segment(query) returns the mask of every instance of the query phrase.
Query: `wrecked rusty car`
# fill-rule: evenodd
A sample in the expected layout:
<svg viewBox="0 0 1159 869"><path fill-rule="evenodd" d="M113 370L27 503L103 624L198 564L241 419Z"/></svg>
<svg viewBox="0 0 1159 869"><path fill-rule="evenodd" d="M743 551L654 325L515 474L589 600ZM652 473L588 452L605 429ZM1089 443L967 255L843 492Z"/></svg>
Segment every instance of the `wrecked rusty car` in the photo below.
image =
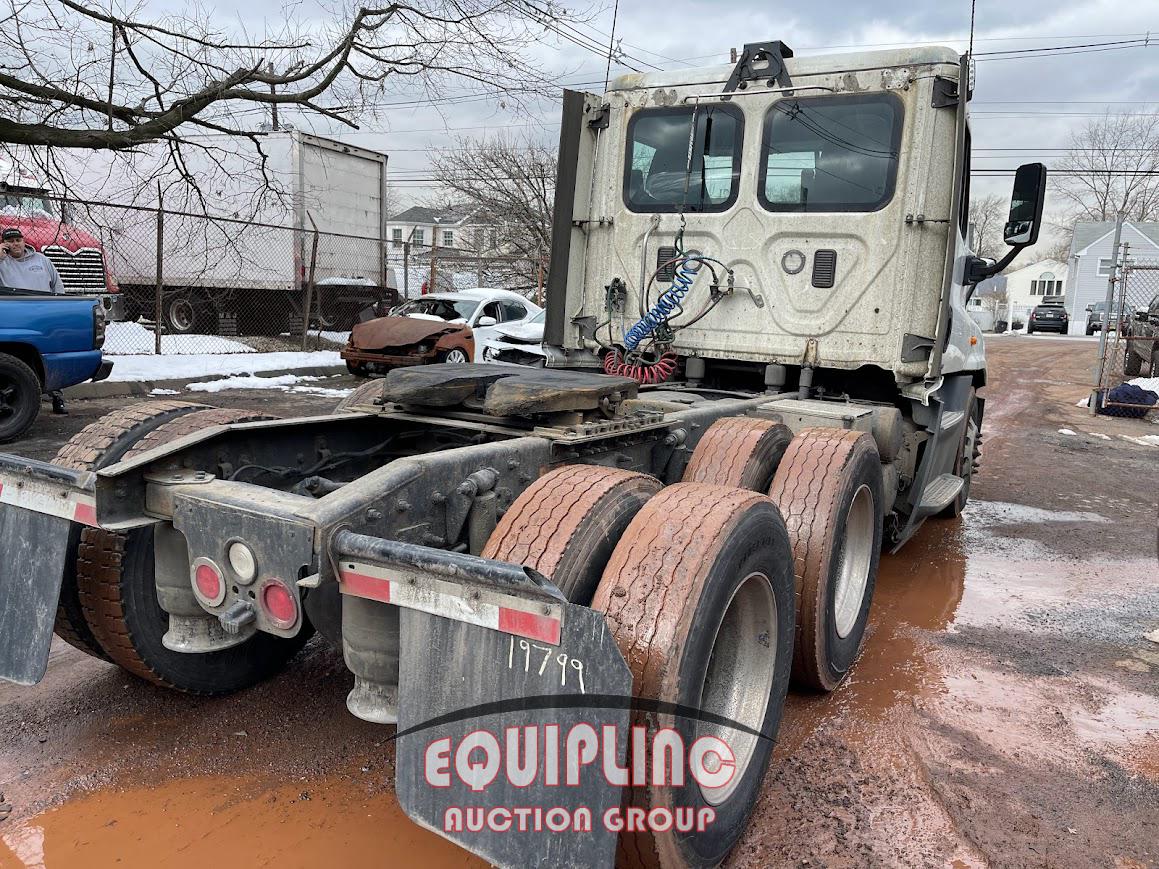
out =
<svg viewBox="0 0 1159 869"><path fill-rule="evenodd" d="M409 301L391 311L389 315L356 324L341 355L351 373L362 376L388 372L393 368L442 362L463 363L472 361L475 346L473 332L466 322L478 304L478 300L457 298L457 294L437 294Z"/></svg>

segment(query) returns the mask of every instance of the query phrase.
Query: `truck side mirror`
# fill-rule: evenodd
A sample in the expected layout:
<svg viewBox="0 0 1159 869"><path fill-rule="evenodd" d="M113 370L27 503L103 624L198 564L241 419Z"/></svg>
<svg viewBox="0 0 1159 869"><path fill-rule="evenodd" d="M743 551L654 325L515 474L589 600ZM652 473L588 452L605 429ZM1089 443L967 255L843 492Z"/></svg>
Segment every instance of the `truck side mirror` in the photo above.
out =
<svg viewBox="0 0 1159 869"><path fill-rule="evenodd" d="M1092 304L1088 304L1085 309L1086 313L1091 313L1094 311L1094 307L1093 302Z"/></svg>
<svg viewBox="0 0 1159 869"><path fill-rule="evenodd" d="M1046 192L1046 167L1041 163L1030 163L1019 166L1015 178L1008 220L1004 228L1004 239L1007 244L1013 246L1031 246L1037 241L1041 225Z"/></svg>

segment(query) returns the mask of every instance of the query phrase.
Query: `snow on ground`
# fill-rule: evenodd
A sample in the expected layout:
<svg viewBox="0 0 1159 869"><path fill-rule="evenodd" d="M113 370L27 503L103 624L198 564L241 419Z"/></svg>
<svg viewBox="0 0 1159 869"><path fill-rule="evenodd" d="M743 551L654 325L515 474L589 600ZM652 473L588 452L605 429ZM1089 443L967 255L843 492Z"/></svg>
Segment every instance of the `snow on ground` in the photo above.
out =
<svg viewBox="0 0 1159 869"><path fill-rule="evenodd" d="M1081 511L1052 510L1012 503L992 501L971 501L971 516L983 526L1030 523L1035 524L1058 522L1074 523L1085 522L1100 524L1110 523L1112 520L1098 513Z"/></svg>
<svg viewBox="0 0 1159 869"><path fill-rule="evenodd" d="M183 355L135 355L110 357L115 364L108 380L124 382L172 379L189 379L254 373L268 371L343 365L340 354L331 350L308 352L235 353L215 354L206 353Z"/></svg>
<svg viewBox="0 0 1159 869"><path fill-rule="evenodd" d="M1066 428L1062 428L1058 430L1058 433L1065 435L1075 435L1078 433L1073 430Z"/></svg>
<svg viewBox="0 0 1159 869"><path fill-rule="evenodd" d="M153 331L136 322L116 322L107 324L105 351L108 355L152 354L155 347L155 337ZM252 347L237 341L216 336L202 335L162 335L161 354L210 353L255 353Z"/></svg>
<svg viewBox="0 0 1159 869"><path fill-rule="evenodd" d="M150 391L149 395L153 396L172 395L180 394L178 390L160 388L156 388Z"/></svg>
<svg viewBox="0 0 1159 869"><path fill-rule="evenodd" d="M1151 378L1138 377L1127 382L1146 390L1159 394L1159 377L1149 377Z"/></svg>
<svg viewBox="0 0 1159 869"><path fill-rule="evenodd" d="M187 387L188 391L215 393L227 390L242 389L274 389L288 392L336 397L341 398L353 392L353 388L338 389L321 386L300 385L327 379L318 376L296 375L289 373L266 377L250 375L237 376L205 382L193 383Z"/></svg>

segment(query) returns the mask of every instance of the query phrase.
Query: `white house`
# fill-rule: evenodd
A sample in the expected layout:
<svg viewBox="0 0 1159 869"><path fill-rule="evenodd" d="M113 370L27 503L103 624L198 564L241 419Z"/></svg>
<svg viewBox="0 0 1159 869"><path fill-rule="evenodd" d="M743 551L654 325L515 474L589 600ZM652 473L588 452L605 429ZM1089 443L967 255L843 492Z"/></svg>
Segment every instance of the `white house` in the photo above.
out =
<svg viewBox="0 0 1159 869"><path fill-rule="evenodd" d="M1115 223L1111 221L1099 222L1077 222L1074 227L1069 257L1073 288L1067 294L1067 307L1070 314L1070 334L1084 334L1087 305L1105 300L1109 278L1115 254L1113 247ZM1134 222L1124 221L1120 240L1128 242L1128 256L1154 259L1159 258L1159 223Z"/></svg>
<svg viewBox="0 0 1159 869"><path fill-rule="evenodd" d="M489 252L494 250L497 244L495 227L477 218L474 212L456 209L442 210L421 206L413 206L388 220L388 238L392 247L401 248L405 241L415 247L433 246L476 252Z"/></svg>
<svg viewBox="0 0 1159 869"><path fill-rule="evenodd" d="M1010 272L1006 272L1006 301L1017 308L1030 308L1040 304L1048 297L1065 297L1067 293L1068 268L1066 264L1052 259L1046 259L1022 267Z"/></svg>

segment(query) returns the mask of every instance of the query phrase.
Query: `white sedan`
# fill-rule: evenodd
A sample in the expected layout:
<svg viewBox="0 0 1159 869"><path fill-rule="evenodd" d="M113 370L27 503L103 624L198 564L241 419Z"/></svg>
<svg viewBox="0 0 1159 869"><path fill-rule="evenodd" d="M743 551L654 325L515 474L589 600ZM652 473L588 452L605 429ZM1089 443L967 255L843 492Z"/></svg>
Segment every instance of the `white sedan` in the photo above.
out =
<svg viewBox="0 0 1159 869"><path fill-rule="evenodd" d="M405 302L390 312L392 316L406 316L419 319L430 319L465 324L472 329L475 349L474 362L486 361L482 351L492 342L499 339L500 330L524 325L543 313L542 309L518 293L499 289L475 288L454 292L428 294Z"/></svg>
<svg viewBox="0 0 1159 869"><path fill-rule="evenodd" d="M482 347L482 360L489 362L516 364L543 367L546 361L546 354L542 347L544 328L545 311L541 310L523 323L499 326L497 335L482 345L476 342L476 348Z"/></svg>

